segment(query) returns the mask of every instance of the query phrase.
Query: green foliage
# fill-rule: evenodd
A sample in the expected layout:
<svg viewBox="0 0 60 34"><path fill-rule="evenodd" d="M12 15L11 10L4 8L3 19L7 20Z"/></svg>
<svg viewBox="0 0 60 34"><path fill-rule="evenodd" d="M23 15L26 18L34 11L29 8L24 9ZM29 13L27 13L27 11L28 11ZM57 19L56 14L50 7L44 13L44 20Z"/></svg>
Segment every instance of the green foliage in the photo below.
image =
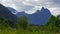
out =
<svg viewBox="0 0 60 34"><path fill-rule="evenodd" d="M0 17L0 34L56 34L56 33L60 34L59 32L60 30L60 19L52 15L51 16L47 23L44 25L37 25L31 24L33 25L29 24L28 25L28 20L27 16L23 15L24 16L20 16L18 19L17 23L11 21L2 17ZM14 31L14 28L18 28L16 29ZM17 27L17 25L18 25L18 26ZM12 28L13 28L13 29L12 30Z"/></svg>
<svg viewBox="0 0 60 34"><path fill-rule="evenodd" d="M60 29L60 19L59 19L56 17L52 15L51 15L50 19L48 21L45 26L48 28L46 29L54 32L58 32Z"/></svg>
<svg viewBox="0 0 60 34"><path fill-rule="evenodd" d="M5 26L3 27L8 27L8 20L2 17L0 17L0 27Z"/></svg>
<svg viewBox="0 0 60 34"><path fill-rule="evenodd" d="M52 26L54 24L55 24L55 22L57 18L55 16L51 15L50 19L48 21L45 25L47 26L51 24ZM53 24L52 24L50 23L54 23Z"/></svg>
<svg viewBox="0 0 60 34"><path fill-rule="evenodd" d="M9 28L7 27L15 28L13 27L17 24L7 19L0 16L0 29Z"/></svg>
<svg viewBox="0 0 60 34"><path fill-rule="evenodd" d="M28 20L26 16L22 16L18 18L18 23L21 28L22 26L24 30L25 29L28 27L28 21L26 20Z"/></svg>

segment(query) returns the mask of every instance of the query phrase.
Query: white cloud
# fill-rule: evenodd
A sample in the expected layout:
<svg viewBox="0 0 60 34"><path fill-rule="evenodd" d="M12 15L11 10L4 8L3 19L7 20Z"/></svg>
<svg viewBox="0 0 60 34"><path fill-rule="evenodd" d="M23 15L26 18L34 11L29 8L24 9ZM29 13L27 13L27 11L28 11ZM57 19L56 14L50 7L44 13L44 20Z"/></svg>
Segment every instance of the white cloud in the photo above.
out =
<svg viewBox="0 0 60 34"><path fill-rule="evenodd" d="M54 16L55 14L55 16L60 14L60 8L56 8L58 7L54 8L49 8L49 9Z"/></svg>
<svg viewBox="0 0 60 34"><path fill-rule="evenodd" d="M27 13L31 14L35 12L37 12L35 11L39 9L43 6L49 9L53 15L57 15L60 14L60 0L0 0L0 4L1 3L6 6L9 6L15 8L18 12L25 11Z"/></svg>
<svg viewBox="0 0 60 34"><path fill-rule="evenodd" d="M41 10L41 7L39 6L35 6L34 8L28 11L25 11L25 13L32 14L36 12L36 10Z"/></svg>

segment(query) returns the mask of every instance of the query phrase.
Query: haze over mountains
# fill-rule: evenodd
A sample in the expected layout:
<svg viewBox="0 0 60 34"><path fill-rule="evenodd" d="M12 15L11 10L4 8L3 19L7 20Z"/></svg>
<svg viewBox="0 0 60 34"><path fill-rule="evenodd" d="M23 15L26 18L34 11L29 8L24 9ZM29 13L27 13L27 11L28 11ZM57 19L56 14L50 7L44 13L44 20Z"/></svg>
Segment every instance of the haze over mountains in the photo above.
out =
<svg viewBox="0 0 60 34"><path fill-rule="evenodd" d="M42 7L41 10L35 10L37 11L33 14L28 14L23 11L24 12L19 12L16 14L14 16L14 13L16 13L16 10L12 8L8 7L6 7L0 4L0 15L3 17L8 19L12 21L17 21L17 17L24 15L26 15L28 18L28 22L31 24L45 24L47 22L51 15L50 11L46 8Z"/></svg>

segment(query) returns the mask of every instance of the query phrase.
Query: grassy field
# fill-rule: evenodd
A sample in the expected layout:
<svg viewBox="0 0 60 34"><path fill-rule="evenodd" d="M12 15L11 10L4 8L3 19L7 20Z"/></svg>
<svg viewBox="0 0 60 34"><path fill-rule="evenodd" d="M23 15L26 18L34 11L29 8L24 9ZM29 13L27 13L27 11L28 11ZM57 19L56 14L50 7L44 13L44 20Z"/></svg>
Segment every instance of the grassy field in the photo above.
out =
<svg viewBox="0 0 60 34"><path fill-rule="evenodd" d="M7 28L7 29L0 30L0 34L60 34L60 33L53 32L47 31L32 31L20 29L14 30L16 29L11 29Z"/></svg>

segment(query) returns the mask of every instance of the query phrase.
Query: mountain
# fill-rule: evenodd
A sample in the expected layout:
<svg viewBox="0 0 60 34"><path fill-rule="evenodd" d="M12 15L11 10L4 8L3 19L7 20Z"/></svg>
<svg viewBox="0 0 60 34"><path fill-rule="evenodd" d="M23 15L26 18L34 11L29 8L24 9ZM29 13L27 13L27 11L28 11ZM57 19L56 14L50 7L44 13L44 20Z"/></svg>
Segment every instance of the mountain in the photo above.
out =
<svg viewBox="0 0 60 34"><path fill-rule="evenodd" d="M8 7L7 7L9 11L10 9L11 13L16 14L17 12L14 8Z"/></svg>
<svg viewBox="0 0 60 34"><path fill-rule="evenodd" d="M19 12L16 14L17 16L26 15L28 18L28 22L31 24L39 24L43 25L47 22L51 15L50 11L46 8L42 7L42 9L41 10L37 10L36 13L32 14L28 14L24 12Z"/></svg>
<svg viewBox="0 0 60 34"><path fill-rule="evenodd" d="M1 4L0 5L0 16L2 16L2 17L10 20L11 21L15 21L13 22L17 21L17 16L11 13L11 11L9 11L7 7L6 7Z"/></svg>
<svg viewBox="0 0 60 34"><path fill-rule="evenodd" d="M60 15L56 16L59 18L60 18Z"/></svg>
<svg viewBox="0 0 60 34"><path fill-rule="evenodd" d="M16 15L19 17L23 15L29 16L28 15L28 14L23 11L22 12L18 12Z"/></svg>
<svg viewBox="0 0 60 34"><path fill-rule="evenodd" d="M57 17L60 21L60 15L57 15Z"/></svg>

